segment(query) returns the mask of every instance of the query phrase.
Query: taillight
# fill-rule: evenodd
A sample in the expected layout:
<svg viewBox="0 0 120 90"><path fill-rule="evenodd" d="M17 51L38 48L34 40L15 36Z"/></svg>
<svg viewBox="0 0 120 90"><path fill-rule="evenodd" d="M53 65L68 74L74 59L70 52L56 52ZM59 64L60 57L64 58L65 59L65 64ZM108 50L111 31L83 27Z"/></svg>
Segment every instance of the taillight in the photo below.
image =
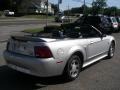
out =
<svg viewBox="0 0 120 90"><path fill-rule="evenodd" d="M53 57L53 56L50 50L47 46L35 46L34 48L35 56L39 58L49 58Z"/></svg>

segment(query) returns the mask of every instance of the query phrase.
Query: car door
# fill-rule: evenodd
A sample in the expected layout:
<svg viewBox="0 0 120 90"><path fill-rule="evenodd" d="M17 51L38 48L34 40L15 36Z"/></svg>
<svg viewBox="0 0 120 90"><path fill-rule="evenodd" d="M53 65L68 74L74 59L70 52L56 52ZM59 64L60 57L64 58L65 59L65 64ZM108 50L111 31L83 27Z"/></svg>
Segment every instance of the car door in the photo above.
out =
<svg viewBox="0 0 120 90"><path fill-rule="evenodd" d="M105 53L108 49L108 43L109 45L107 38L105 37L101 37L101 33L100 32L95 29L97 28L89 27L89 31L88 29L89 33L87 34L89 34L87 38L86 38L88 43L87 48L87 59L90 60L91 59L99 56L105 54Z"/></svg>
<svg viewBox="0 0 120 90"><path fill-rule="evenodd" d="M103 38L103 39L96 37L98 38L94 38L88 39L89 45L88 43L87 50L87 54L88 60L99 56L102 55L106 54L104 53L107 52L108 48L108 40Z"/></svg>

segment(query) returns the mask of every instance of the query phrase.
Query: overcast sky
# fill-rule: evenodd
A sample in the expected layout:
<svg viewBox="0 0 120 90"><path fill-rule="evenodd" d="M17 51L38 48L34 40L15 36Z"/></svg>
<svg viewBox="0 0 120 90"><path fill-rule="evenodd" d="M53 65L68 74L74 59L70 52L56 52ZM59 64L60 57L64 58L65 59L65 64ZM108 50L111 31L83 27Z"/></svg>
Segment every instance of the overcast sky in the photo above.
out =
<svg viewBox="0 0 120 90"><path fill-rule="evenodd" d="M68 9L68 5L69 7L70 8L75 7L79 7L83 4L83 0L63 0L62 3L61 5L60 3L60 9L63 10ZM119 8L120 8L120 0L107 0L108 7L109 6L115 6ZM90 3L92 3L93 0L86 0L87 5L90 6L91 6ZM58 0L49 0L49 2L56 3L54 4L58 3ZM94 1L95 1L96 0L94 0ZM79 1L81 2L78 2Z"/></svg>

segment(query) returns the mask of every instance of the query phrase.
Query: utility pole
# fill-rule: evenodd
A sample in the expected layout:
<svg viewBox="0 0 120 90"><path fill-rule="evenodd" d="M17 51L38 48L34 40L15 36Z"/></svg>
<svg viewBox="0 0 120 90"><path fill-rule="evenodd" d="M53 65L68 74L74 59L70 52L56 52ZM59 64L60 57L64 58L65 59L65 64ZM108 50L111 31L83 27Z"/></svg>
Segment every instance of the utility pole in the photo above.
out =
<svg viewBox="0 0 120 90"><path fill-rule="evenodd" d="M60 7L60 1L58 0L58 10L57 15L59 18L59 14L60 10L59 11Z"/></svg>
<svg viewBox="0 0 120 90"><path fill-rule="evenodd" d="M70 21L70 7L68 2L68 18Z"/></svg>
<svg viewBox="0 0 120 90"><path fill-rule="evenodd" d="M58 14L59 12L59 0L58 2Z"/></svg>
<svg viewBox="0 0 120 90"><path fill-rule="evenodd" d="M94 0L92 2L92 8L93 6Z"/></svg>
<svg viewBox="0 0 120 90"><path fill-rule="evenodd" d="M48 23L48 22L47 18L48 20L48 0L46 2L46 7L47 5L46 10L46 27Z"/></svg>
<svg viewBox="0 0 120 90"><path fill-rule="evenodd" d="M86 9L86 1L84 0L84 8L83 12L85 15Z"/></svg>
<svg viewBox="0 0 120 90"><path fill-rule="evenodd" d="M58 14L59 16L60 9L60 5L62 2L62 0L58 0Z"/></svg>

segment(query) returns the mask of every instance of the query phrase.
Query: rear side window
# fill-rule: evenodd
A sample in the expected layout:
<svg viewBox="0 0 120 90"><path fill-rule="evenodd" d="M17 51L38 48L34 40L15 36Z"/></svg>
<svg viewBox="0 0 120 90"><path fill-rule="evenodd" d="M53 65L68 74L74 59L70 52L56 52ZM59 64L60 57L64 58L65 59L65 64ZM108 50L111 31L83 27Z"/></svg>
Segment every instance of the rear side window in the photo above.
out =
<svg viewBox="0 0 120 90"><path fill-rule="evenodd" d="M120 17L116 17L117 22L119 22L120 24Z"/></svg>

